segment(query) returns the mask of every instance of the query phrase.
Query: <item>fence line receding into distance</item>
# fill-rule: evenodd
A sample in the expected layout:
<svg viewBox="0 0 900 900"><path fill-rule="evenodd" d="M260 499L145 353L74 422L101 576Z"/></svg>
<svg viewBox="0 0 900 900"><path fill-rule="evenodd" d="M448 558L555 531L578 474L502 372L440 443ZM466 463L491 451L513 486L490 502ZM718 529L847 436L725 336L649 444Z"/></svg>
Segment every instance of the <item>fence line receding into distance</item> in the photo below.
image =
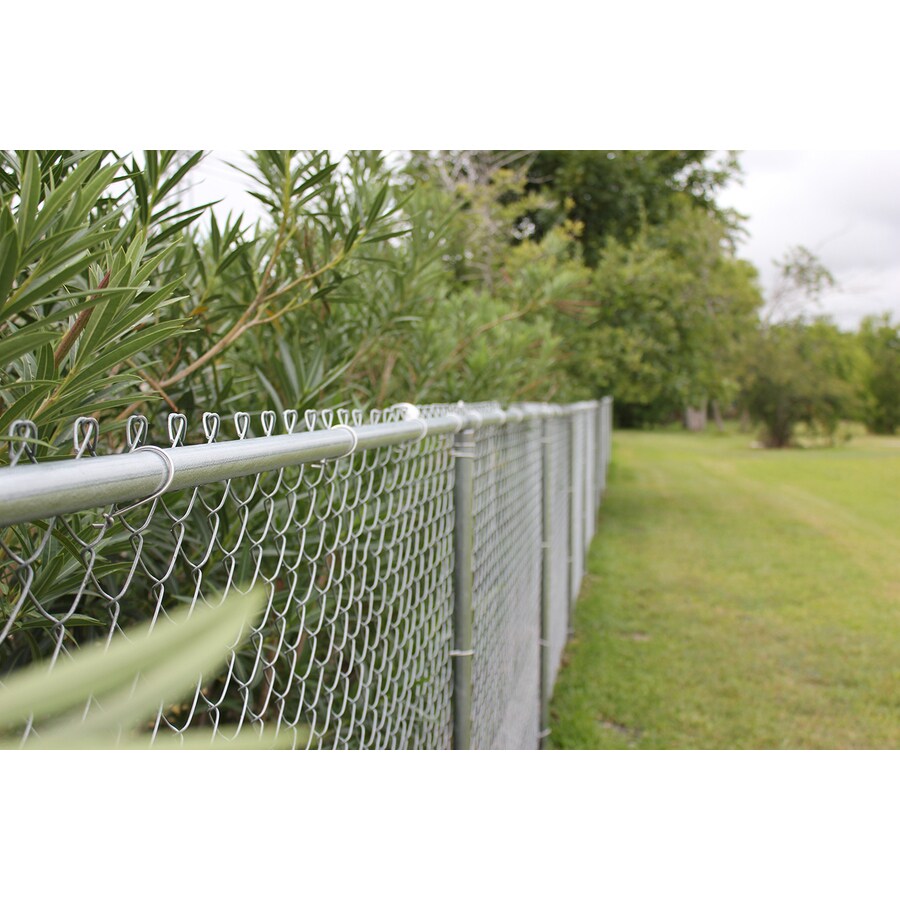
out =
<svg viewBox="0 0 900 900"><path fill-rule="evenodd" d="M121 452L98 455L97 421L83 418L75 423L76 460L40 461L35 451L36 430L28 421L14 424L9 466L0 470L0 678L40 658L54 661L79 645L105 639L139 621L155 622L182 606L239 600L254 585L263 585L269 600L262 620L185 702L161 709L148 730L183 732L201 725L227 737L248 728L288 733L299 748L537 748L548 731L548 704L569 630L610 459L611 399L566 405L447 404L416 408L406 404L367 414L345 410L234 416L235 439L224 439L225 425L216 414L203 415L203 442L187 445L187 420L180 415L169 416L167 441L153 444L145 418L131 417Z"/></svg>

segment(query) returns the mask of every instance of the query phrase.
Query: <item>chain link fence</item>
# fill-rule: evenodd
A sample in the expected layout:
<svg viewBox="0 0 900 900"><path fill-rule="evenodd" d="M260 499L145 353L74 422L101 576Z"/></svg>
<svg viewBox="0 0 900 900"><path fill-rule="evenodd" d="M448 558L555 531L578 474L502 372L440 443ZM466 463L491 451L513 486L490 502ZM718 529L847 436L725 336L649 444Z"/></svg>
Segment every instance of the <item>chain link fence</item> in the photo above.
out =
<svg viewBox="0 0 900 900"><path fill-rule="evenodd" d="M472 748L536 747L540 728L538 699L540 694L542 492L541 421L532 419L499 426L491 426L477 432L474 472L473 571L472 605L474 638L472 716Z"/></svg>
<svg viewBox="0 0 900 900"><path fill-rule="evenodd" d="M263 618L214 676L199 680L192 698L161 710L144 725L151 734L210 728L227 739L247 729L288 735L297 748L537 748L547 728L547 705L561 658L609 461L611 400L571 405L526 404L503 410L497 404L401 405L385 411L332 410L234 415L232 423L206 413L200 442L189 443L186 417L170 415L165 439L153 441L146 418L131 417L122 444L101 455L98 422L82 417L74 426L75 460L39 461L34 425L20 421L13 426L9 466L0 470L0 678L37 660L55 661L88 642L105 641L137 622L158 622L181 608L236 601L254 586L263 585L268 602ZM21 735L25 746L36 729L28 722Z"/></svg>

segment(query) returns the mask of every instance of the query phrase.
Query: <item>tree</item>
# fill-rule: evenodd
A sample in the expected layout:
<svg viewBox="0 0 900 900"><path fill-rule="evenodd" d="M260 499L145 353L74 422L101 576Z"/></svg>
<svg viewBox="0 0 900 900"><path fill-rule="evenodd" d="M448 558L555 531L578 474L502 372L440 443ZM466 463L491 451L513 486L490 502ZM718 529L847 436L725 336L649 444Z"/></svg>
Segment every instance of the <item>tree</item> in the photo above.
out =
<svg viewBox="0 0 900 900"><path fill-rule="evenodd" d="M589 395L614 394L619 421L634 425L677 416L688 406L705 406L709 398L728 403L736 392L739 360L738 347L743 336L754 329L760 299L754 267L735 258L725 227L710 213L685 202L673 205L673 216L661 225L644 225L632 241L609 238L593 272L593 290L585 306L567 323L561 323L569 380L589 386Z"/></svg>
<svg viewBox="0 0 900 900"><path fill-rule="evenodd" d="M415 322L401 343L393 343L384 369L391 369L385 395L425 401L455 400L465 396L488 396L504 400L545 399L556 396L564 381L558 362L561 346L555 327L557 310L581 303L590 288L589 271L582 265L576 227L564 221L536 236L523 224L535 209L552 205L552 200L526 191L524 166L531 153L495 151L414 153L407 171L415 186L409 246L421 245L417 257L437 247L443 271L433 271L434 278L425 286L407 285L393 294L408 297L404 310L397 318ZM376 354L370 358L376 370L379 365Z"/></svg>
<svg viewBox="0 0 900 900"><path fill-rule="evenodd" d="M892 323L890 314L886 313L880 316L865 317L860 325L859 338L866 357L863 385L865 393L864 419L868 428L878 434L894 434L900 426L900 325Z"/></svg>
<svg viewBox="0 0 900 900"><path fill-rule="evenodd" d="M749 415L763 427L763 439L769 447L785 447L791 443L796 426L803 423L832 437L841 418L852 418L860 414L859 382L862 362L858 342L850 335L840 331L827 317L810 318L808 311L826 289L837 285L834 277L817 256L802 245L789 249L779 262L777 281L768 299L766 311L753 338L747 342L742 373L741 400Z"/></svg>
<svg viewBox="0 0 900 900"><path fill-rule="evenodd" d="M609 237L624 243L634 239L645 225L664 224L685 201L718 217L729 229L737 226L738 218L733 212L719 209L715 193L740 173L736 153L717 158L711 151L699 150L608 151L539 151L529 165L528 176L531 189L546 191L567 207L567 216L583 224L582 240L586 263L596 265ZM539 225L545 228L550 218L545 213L535 216Z"/></svg>
<svg viewBox="0 0 900 900"><path fill-rule="evenodd" d="M683 387L682 394L685 408L685 424L699 429L705 427L707 406L711 404L721 428L720 408L731 403L736 395L740 348L743 341L755 328L762 301L755 268L747 262L736 257L733 234L713 211L695 205L682 198L682 203L673 204L673 213L667 222L656 229L656 241L666 249L683 275L678 306L681 347L678 356Z"/></svg>
<svg viewBox="0 0 900 900"><path fill-rule="evenodd" d="M836 287L838 282L814 253L802 245L798 245L789 249L780 260L774 261L777 268L776 282L767 300L763 316L767 321L801 319L807 316L810 309L816 306L825 290Z"/></svg>
<svg viewBox="0 0 900 900"><path fill-rule="evenodd" d="M744 374L743 402L753 418L763 426L763 439L767 446L778 448L790 446L797 426L801 423L832 438L841 419L859 415L859 398L856 386L859 360L852 336L842 332L827 319L821 318L809 323L797 319L762 326L749 344Z"/></svg>

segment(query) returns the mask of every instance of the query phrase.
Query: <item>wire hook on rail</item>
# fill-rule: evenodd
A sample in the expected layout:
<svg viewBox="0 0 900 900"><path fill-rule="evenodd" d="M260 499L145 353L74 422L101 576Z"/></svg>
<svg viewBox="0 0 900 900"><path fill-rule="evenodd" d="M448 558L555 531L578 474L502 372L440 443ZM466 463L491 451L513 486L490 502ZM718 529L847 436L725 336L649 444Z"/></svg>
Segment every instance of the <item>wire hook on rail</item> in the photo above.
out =
<svg viewBox="0 0 900 900"><path fill-rule="evenodd" d="M136 448L131 452L135 453L147 451L153 452L162 457L167 469L165 480L159 489L151 495L128 506L111 513L103 513L104 522L92 524L96 528L102 528L114 524L114 519L147 503L155 500L167 492L175 477L175 464L168 452L160 447L147 445Z"/></svg>
<svg viewBox="0 0 900 900"><path fill-rule="evenodd" d="M351 439L351 445L349 449L334 459L341 459L353 454L357 447L358 443L358 436L355 430L345 423L335 425L331 426L330 431L343 430L349 434Z"/></svg>

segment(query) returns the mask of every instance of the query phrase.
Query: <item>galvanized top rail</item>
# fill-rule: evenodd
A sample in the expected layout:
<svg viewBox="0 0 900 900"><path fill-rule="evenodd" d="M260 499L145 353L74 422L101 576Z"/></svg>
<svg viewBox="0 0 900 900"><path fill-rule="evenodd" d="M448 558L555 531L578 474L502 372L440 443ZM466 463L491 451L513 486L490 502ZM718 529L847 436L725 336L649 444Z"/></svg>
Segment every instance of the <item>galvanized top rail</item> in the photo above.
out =
<svg viewBox="0 0 900 900"><path fill-rule="evenodd" d="M14 525L83 510L142 500L160 494L286 467L335 459L357 452L414 442L433 435L557 416L598 407L597 400L565 405L526 403L503 409L474 410L461 406L458 411L421 417L411 405L406 420L367 425L340 424L321 430L159 449L158 453L132 452L0 469L0 526Z"/></svg>

